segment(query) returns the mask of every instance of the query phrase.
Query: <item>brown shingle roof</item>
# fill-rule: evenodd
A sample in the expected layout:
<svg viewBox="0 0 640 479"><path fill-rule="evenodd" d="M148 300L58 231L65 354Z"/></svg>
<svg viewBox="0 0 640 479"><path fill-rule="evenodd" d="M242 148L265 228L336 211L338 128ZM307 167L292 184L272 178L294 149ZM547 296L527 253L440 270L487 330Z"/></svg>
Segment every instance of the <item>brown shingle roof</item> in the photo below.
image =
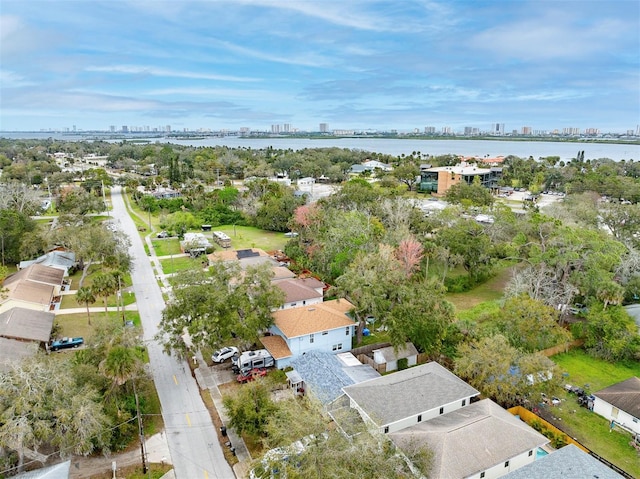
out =
<svg viewBox="0 0 640 479"><path fill-rule="evenodd" d="M41 304L47 306L50 304L53 298L55 290L54 286L37 282L27 281L20 281L12 283L7 286L7 299L11 299L28 302Z"/></svg>
<svg viewBox="0 0 640 479"><path fill-rule="evenodd" d="M273 268L274 276L271 281L283 280L295 278L295 273L294 273L286 267L284 266L277 266Z"/></svg>
<svg viewBox="0 0 640 479"><path fill-rule="evenodd" d="M0 314L0 336L8 338L21 339L33 341L48 342L50 338L52 328L55 316L53 313L16 307Z"/></svg>
<svg viewBox="0 0 640 479"><path fill-rule="evenodd" d="M291 357L292 353L287 344L281 336L277 335L261 337L260 339L263 345L276 360Z"/></svg>
<svg viewBox="0 0 640 479"><path fill-rule="evenodd" d="M285 293L285 303L322 298L323 294L312 287L306 285L304 280L296 279L290 279L276 282L275 285Z"/></svg>
<svg viewBox="0 0 640 479"><path fill-rule="evenodd" d="M640 379L637 377L632 377L624 381L618 383L594 393L595 396L607 402L613 406L637 418L640 418Z"/></svg>
<svg viewBox="0 0 640 479"><path fill-rule="evenodd" d="M26 281L42 283L57 286L61 286L64 276L64 271L57 268L55 268L38 264L32 264L32 265L9 276L5 279L4 283L5 287L20 281Z"/></svg>
<svg viewBox="0 0 640 479"><path fill-rule="evenodd" d="M275 324L287 338L291 338L309 334L353 325L355 322L344 313L353 309L353 305L345 299L340 299L312 305L307 307L294 308L278 311L273 314Z"/></svg>

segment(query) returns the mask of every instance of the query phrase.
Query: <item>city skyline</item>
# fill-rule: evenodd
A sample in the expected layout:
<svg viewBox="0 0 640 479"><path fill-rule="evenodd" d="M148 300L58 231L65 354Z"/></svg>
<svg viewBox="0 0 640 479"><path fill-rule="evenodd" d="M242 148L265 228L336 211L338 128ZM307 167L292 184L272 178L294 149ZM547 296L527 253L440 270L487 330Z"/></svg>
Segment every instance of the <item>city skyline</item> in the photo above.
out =
<svg viewBox="0 0 640 479"><path fill-rule="evenodd" d="M437 125L459 131L501 124L511 130L553 131L565 128L596 129L603 133L636 130L640 119L640 2L621 0L610 2L468 2L408 1L319 2L255 0L180 2L151 1L67 2L2 0L0 23L0 131L63 130L77 124L84 130L108 130L111 125L172 125L173 130L271 130L274 124L288 130L317 131L322 123L335 130L411 131Z"/></svg>

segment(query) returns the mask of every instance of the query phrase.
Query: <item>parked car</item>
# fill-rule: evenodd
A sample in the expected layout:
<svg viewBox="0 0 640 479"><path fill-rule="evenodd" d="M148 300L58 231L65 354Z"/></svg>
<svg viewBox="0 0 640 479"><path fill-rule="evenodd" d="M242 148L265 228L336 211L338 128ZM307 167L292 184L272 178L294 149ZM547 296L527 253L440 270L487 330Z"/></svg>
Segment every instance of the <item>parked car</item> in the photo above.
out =
<svg viewBox="0 0 640 479"><path fill-rule="evenodd" d="M84 341L82 337L78 337L72 338L64 337L64 338L57 340L52 341L50 345L50 351L57 351L61 349L77 348L82 345Z"/></svg>
<svg viewBox="0 0 640 479"><path fill-rule="evenodd" d="M253 380L257 378L266 376L267 372L266 368L254 368L247 370L242 370L237 377L237 381L241 383L246 383Z"/></svg>
<svg viewBox="0 0 640 479"><path fill-rule="evenodd" d="M157 234L157 238L168 238L169 236L168 232L166 231L161 231L161 232Z"/></svg>
<svg viewBox="0 0 640 479"><path fill-rule="evenodd" d="M231 358L239 353L238 348L234 347L224 347L214 352L212 356L212 360L217 363L220 363L226 360Z"/></svg>

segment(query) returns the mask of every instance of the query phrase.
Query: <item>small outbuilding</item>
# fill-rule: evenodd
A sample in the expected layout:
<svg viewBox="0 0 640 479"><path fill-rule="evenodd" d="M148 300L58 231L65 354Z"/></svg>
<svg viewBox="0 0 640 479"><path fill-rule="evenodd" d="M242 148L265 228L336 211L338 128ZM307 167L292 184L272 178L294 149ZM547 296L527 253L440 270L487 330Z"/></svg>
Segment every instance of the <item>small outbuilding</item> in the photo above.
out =
<svg viewBox="0 0 640 479"><path fill-rule="evenodd" d="M405 359L407 360L406 367L416 366L417 362L418 352L415 346L411 342L407 342L404 346L397 349L397 350L392 346L387 347L371 351L373 354L373 359L376 365L376 369L383 372L388 372L398 370L398 360Z"/></svg>

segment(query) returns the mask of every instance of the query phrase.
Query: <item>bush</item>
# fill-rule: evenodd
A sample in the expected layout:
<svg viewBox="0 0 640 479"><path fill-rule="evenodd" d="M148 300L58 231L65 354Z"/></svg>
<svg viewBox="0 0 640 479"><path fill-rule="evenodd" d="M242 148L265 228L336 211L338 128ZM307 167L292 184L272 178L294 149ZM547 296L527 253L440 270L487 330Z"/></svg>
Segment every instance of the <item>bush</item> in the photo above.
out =
<svg viewBox="0 0 640 479"><path fill-rule="evenodd" d="M458 276L454 277L446 277L444 284L446 288L449 293L461 293L469 291L474 285L474 284L470 276Z"/></svg>
<svg viewBox="0 0 640 479"><path fill-rule="evenodd" d="M408 358L399 358L397 362L397 367L399 371L404 370L408 368Z"/></svg>

